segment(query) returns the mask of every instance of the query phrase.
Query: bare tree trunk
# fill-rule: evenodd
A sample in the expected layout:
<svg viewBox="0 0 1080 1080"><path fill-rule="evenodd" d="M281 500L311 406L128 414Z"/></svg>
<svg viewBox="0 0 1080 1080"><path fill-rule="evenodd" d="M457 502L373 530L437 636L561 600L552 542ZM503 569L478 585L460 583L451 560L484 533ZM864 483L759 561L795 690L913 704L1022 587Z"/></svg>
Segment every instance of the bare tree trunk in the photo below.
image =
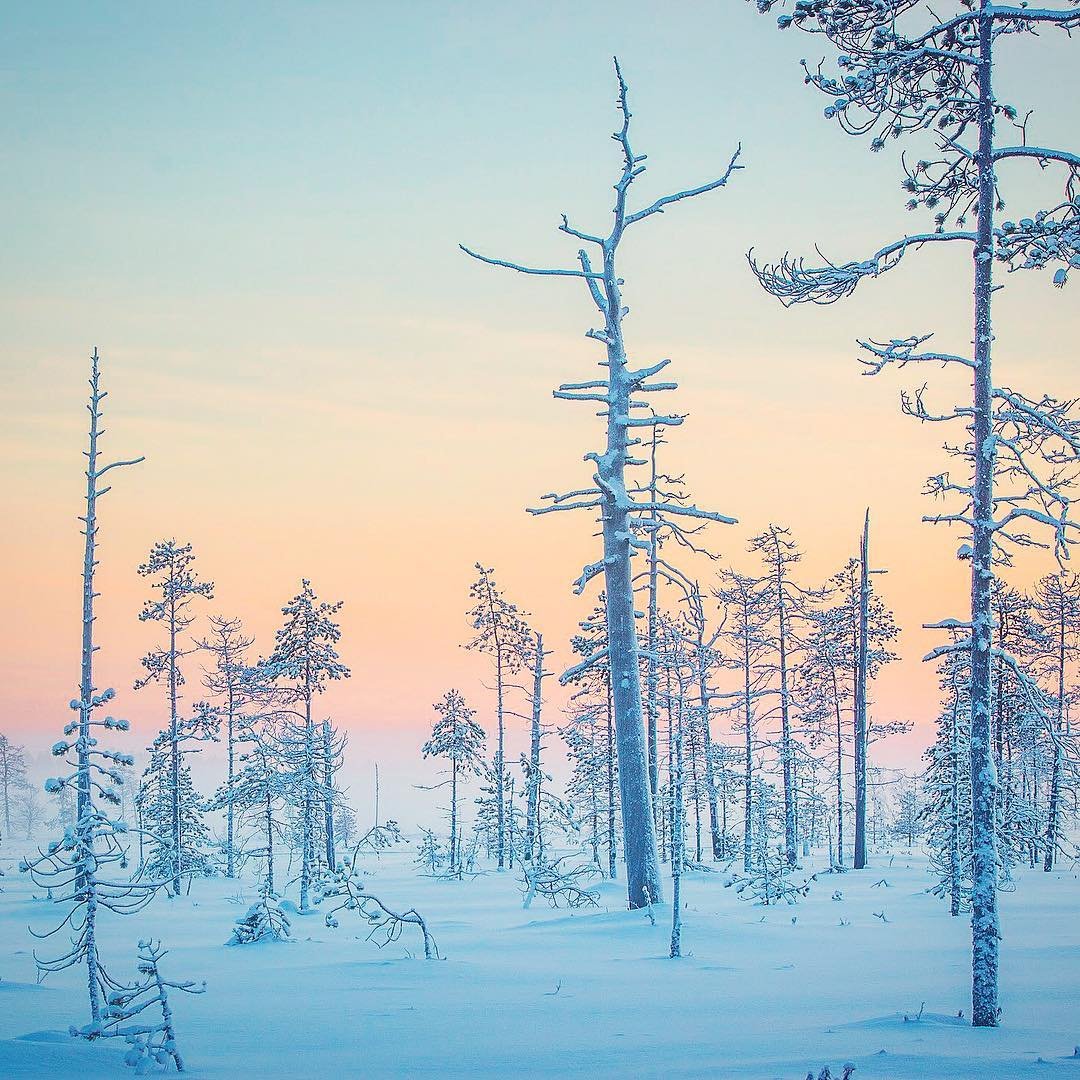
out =
<svg viewBox="0 0 1080 1080"><path fill-rule="evenodd" d="M779 653L781 716L782 725L781 736L781 754L783 778L785 838L785 854L789 866L794 866L797 860L796 843L795 801L790 718L790 699L787 648L787 615L782 564L778 548L776 578L779 627Z"/></svg>
<svg viewBox="0 0 1080 1080"><path fill-rule="evenodd" d="M169 598L169 685L170 727L169 786L173 867L172 886L174 895L179 896L181 888L181 846L180 763L178 720L177 635L177 619L174 569L170 563L168 588L166 594Z"/></svg>
<svg viewBox="0 0 1080 1080"><path fill-rule="evenodd" d="M544 656L542 635L537 632L534 657L531 728L530 751L530 768L525 845L523 857L525 861L532 861L539 831L541 737L542 687L544 675Z"/></svg>
<svg viewBox="0 0 1080 1080"><path fill-rule="evenodd" d="M975 470L972 498L971 659L971 735L970 742L973 838L972 885L972 1021L974 1026L997 1026L999 1017L998 990L999 926L997 908L998 861L994 818L998 783L991 745L992 686L990 665L992 628L991 587L993 582L992 537L994 514L993 484L996 453L992 428L991 325L994 191L994 104L992 83L993 17L990 0L980 0L978 80L979 97L978 190L977 234L974 249L974 333L975 339L972 435Z"/></svg>
<svg viewBox="0 0 1080 1080"><path fill-rule="evenodd" d="M1058 677L1057 697L1058 701L1056 724L1052 721L1050 734L1053 751L1052 771L1048 801L1046 837L1043 868L1045 872L1051 872L1054 867L1058 843L1058 824L1063 754L1061 735L1064 729L1066 641L1065 605L1063 596L1059 602L1057 673Z"/></svg>
<svg viewBox="0 0 1080 1080"><path fill-rule="evenodd" d="M457 817L458 800L457 795L457 778L458 766L456 754L451 759L451 828L449 869L452 874L457 868L457 832L458 828Z"/></svg>
<svg viewBox="0 0 1080 1080"><path fill-rule="evenodd" d="M855 869L863 869L866 865L866 782L868 643L869 569L868 559L869 531L869 508L865 517L860 549L860 577L857 662L855 688L854 770L855 774L855 829L853 865Z"/></svg>
<svg viewBox="0 0 1080 1080"><path fill-rule="evenodd" d="M226 807L226 824L227 828L226 841L226 876L231 879L236 876L235 856L234 785L235 763L234 727L235 707L235 693L231 668L226 668L230 671L228 676L227 711L227 785L228 799Z"/></svg>
<svg viewBox="0 0 1080 1080"><path fill-rule="evenodd" d="M699 627L697 646L698 664L698 685L700 706L706 787L709 806L710 834L713 860L720 860L723 856L718 809L718 800L711 729L710 706L711 694L708 683L708 673L702 654L704 646L704 634L703 627Z"/></svg>
<svg viewBox="0 0 1080 1080"><path fill-rule="evenodd" d="M323 784L325 851L328 868L332 871L336 869L335 844L333 817L334 802L333 783L333 741L330 720L324 720L322 727L324 767Z"/></svg>
<svg viewBox="0 0 1080 1080"><path fill-rule="evenodd" d="M309 891L313 876L314 846L313 824L314 810L314 787L317 782L315 756L315 734L312 716L312 691L310 661L306 660L304 693L305 711L304 785L301 828L302 850L300 888L300 909L305 912L308 908Z"/></svg>
<svg viewBox="0 0 1080 1080"><path fill-rule="evenodd" d="M745 629L743 637L743 674L744 678L743 697L745 728L743 854L744 872L749 873L752 869L753 847L752 787L753 771L753 724L751 688L750 653L749 630ZM748 617L747 605L744 604L744 628Z"/></svg>
<svg viewBox="0 0 1080 1080"><path fill-rule="evenodd" d="M684 815L682 721L681 714L673 739L672 754L674 761L673 800L674 812L672 852L672 929L670 947L670 958L677 958L681 956L681 934L682 930L681 907L681 881L684 859Z"/></svg>
<svg viewBox="0 0 1080 1080"><path fill-rule="evenodd" d="M91 799L91 769L89 751L91 744L91 718L95 689L92 670L93 655L96 650L93 637L94 616L97 523L96 510L98 471L98 443L101 399L106 395L99 389L99 357L95 347L92 359L89 442L87 456L86 514L83 519L85 540L83 569L82 634L79 715L78 768L76 817L76 828L85 835L92 827L90 821ZM85 931L87 954L87 979L92 1022L99 1023L101 1015L101 994L96 942L96 924L97 906L91 895L85 911ZM88 872L80 868L76 881L76 892L88 892ZM87 834L83 842L92 847L92 838Z"/></svg>
<svg viewBox="0 0 1080 1080"><path fill-rule="evenodd" d="M646 705L647 711L649 776L652 813L655 827L658 820L659 809L658 690L657 636L658 622L658 538L656 526L650 529L648 538L649 548L648 600ZM650 461L650 494L652 501L656 501L657 468L656 455L659 442L658 427L654 426L652 430L652 439ZM650 520L655 523L659 515L654 508L650 513Z"/></svg>
<svg viewBox="0 0 1080 1080"><path fill-rule="evenodd" d="M613 727L613 710L612 693L609 678L607 689L607 777L608 811L607 831L608 835L608 871L610 879L615 879L617 875L615 792L615 737Z"/></svg>
<svg viewBox="0 0 1080 1080"><path fill-rule="evenodd" d="M268 888L271 893L275 893L274 878L274 854L272 797L268 786L267 788L264 803L264 821L266 832L266 848L267 882Z"/></svg>

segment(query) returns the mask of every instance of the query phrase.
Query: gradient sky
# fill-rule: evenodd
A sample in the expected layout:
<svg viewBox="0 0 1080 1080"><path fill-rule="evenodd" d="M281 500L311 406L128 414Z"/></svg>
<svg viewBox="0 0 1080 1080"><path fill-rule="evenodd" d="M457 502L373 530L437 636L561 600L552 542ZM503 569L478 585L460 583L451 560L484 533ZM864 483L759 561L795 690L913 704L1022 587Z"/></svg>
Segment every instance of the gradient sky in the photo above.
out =
<svg viewBox="0 0 1080 1080"><path fill-rule="evenodd" d="M483 663L460 650L472 563L482 559L552 640L561 643L592 604L571 595L568 583L595 551L587 518L566 514L533 521L521 511L541 494L588 478L580 458L600 437L589 409L550 398L557 382L589 377L598 349L582 337L594 313L578 282L527 279L470 263L456 244L539 264L573 260L575 247L555 230L562 210L584 229L606 230L617 160L611 53L618 52L631 85L636 149L650 154L640 200L717 176L741 139L746 167L727 188L648 222L625 243L629 346L638 361L671 356L689 422L672 436L670 466L688 473L697 501L741 520L713 533L720 554L746 568L745 540L773 520L789 525L805 548L807 579L822 580L853 552L864 506L873 507L875 561L891 571L881 586L904 628L902 656L877 686L878 715L915 720L917 734L881 757L911 764L927 738L935 695L921 622L963 612L967 580L950 535L919 523L923 477L943 467L940 429L921 429L898 414L897 392L920 376L860 377L853 338L937 331L942 349L963 350L970 338L968 268L963 252L926 251L841 306L786 312L760 290L745 266L745 251L822 250L849 259L926 222L905 213L895 154L876 155L820 118L823 100L803 86L797 58L818 55L818 41L777 31L740 0L713 0L666 14L656 4L59 4L9 6L0 37L0 221L0 365L7 419L0 432L5 470L1 728L42 747L56 736L77 680L80 464L87 355L100 346L109 397L107 450L148 456L146 465L123 473L102 507L100 684L113 684L143 746L161 721L160 695L129 690L153 631L135 619L145 590L134 568L159 536L193 541L205 575L219 582L212 610L242 615L267 649L280 605L308 575L324 597L345 599L343 652L355 673L326 703L352 735L355 772L377 757L399 797L431 772L415 763L434 700L455 683L484 711ZM1059 292L1035 274L1009 279L998 303L998 373L1021 389L1077 394L1078 285ZM1075 147L1078 46L1050 35L1012 45L998 85L1022 110L1035 106L1032 138ZM1030 165L1002 174L1016 216L1045 204ZM943 404L958 384L930 373ZM1050 567L1037 559L1023 566L1025 579Z"/></svg>

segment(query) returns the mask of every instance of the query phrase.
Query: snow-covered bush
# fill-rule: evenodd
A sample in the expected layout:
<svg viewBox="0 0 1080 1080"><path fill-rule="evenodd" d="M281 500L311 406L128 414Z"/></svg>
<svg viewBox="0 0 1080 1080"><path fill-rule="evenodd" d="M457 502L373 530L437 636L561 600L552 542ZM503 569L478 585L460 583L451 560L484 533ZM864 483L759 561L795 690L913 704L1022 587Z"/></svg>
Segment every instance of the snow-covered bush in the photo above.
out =
<svg viewBox="0 0 1080 1080"><path fill-rule="evenodd" d="M354 912L369 924L368 939L383 947L399 939L406 925L416 926L422 935L425 959L439 958L438 949L428 930L426 920L413 908L399 913L390 909L377 897L366 891L362 871L353 861L347 860L335 871L326 871L315 887L316 905L329 900L332 905L325 915L326 925L331 928L339 927L338 913L345 911Z"/></svg>
<svg viewBox="0 0 1080 1080"><path fill-rule="evenodd" d="M591 862L574 864L566 862L572 856L563 856L557 859L531 864L524 862L518 864L524 879L519 886L523 895L523 908L528 909L536 896L541 896L553 907L565 906L571 908L598 906L600 892L590 887L600 876L597 866Z"/></svg>
<svg viewBox="0 0 1080 1080"><path fill-rule="evenodd" d="M250 906L243 918L237 919L229 945L241 945L264 941L277 941L289 939L291 924L286 914L280 906L280 898L272 889L268 881L264 881L260 889L259 899Z"/></svg>
<svg viewBox="0 0 1080 1080"><path fill-rule="evenodd" d="M817 1076L817 1080L849 1080L855 1070L855 1065L848 1063L843 1066L840 1073L834 1074L826 1065ZM809 1071L806 1076L805 1080L815 1080L813 1072Z"/></svg>
<svg viewBox="0 0 1080 1080"><path fill-rule="evenodd" d="M414 863L427 874L433 876L437 874L444 861L444 851L434 833L429 829L425 829L420 843L417 848L417 856Z"/></svg>
<svg viewBox="0 0 1080 1080"><path fill-rule="evenodd" d="M734 886L740 899L750 900L762 905L774 905L782 902L794 904L809 891L810 880L800 876L796 870L788 866L787 859L783 852L768 849L759 851L749 871L734 875L729 884Z"/></svg>
<svg viewBox="0 0 1080 1080"><path fill-rule="evenodd" d="M177 1047L175 1027L168 992L173 989L196 995L205 992L205 984L198 985L191 981L180 983L167 980L161 975L160 962L167 953L159 943L141 939L138 946L138 978L133 984L116 989L108 995L105 1013L100 1029L94 1032L72 1030L72 1034L124 1037L131 1046L123 1060L140 1074L146 1073L156 1065L168 1067L171 1061L177 1072L184 1072L184 1064ZM160 1019L140 1019L143 1013L157 1006L160 1010Z"/></svg>

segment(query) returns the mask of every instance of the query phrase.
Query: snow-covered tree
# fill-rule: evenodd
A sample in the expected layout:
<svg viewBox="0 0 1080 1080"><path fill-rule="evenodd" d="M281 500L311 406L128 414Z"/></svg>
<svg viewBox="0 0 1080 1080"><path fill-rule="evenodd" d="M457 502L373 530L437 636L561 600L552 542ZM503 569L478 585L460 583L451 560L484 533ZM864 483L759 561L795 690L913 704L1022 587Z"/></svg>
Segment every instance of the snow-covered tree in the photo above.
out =
<svg viewBox="0 0 1080 1080"><path fill-rule="evenodd" d="M571 641L572 650L584 659L559 678L561 683L575 687L568 709L569 723L560 729L573 767L568 793L589 826L594 859L599 864L599 846L606 846L608 876L614 880L617 874L618 824L620 790L610 671L604 651L607 638L605 597L601 596L600 601L588 618L579 623L580 632Z"/></svg>
<svg viewBox="0 0 1080 1080"><path fill-rule="evenodd" d="M38 827L43 822L44 806L38 787L28 784L19 790L15 805L16 821L23 832L25 840L32 840Z"/></svg>
<svg viewBox="0 0 1080 1080"><path fill-rule="evenodd" d="M380 948L398 940L406 927L413 926L420 932L425 959L440 959L439 951L425 920L414 908L398 912L391 909L380 899L369 891L362 868L351 858L346 857L335 871L327 871L319 882L317 902L326 909L325 922L328 927L335 928L339 925L338 916L343 912L352 912L366 923L368 941L373 939Z"/></svg>
<svg viewBox="0 0 1080 1080"><path fill-rule="evenodd" d="M186 1070L177 1046L177 1037L169 991L197 994L205 992L205 984L197 984L193 981L176 982L165 979L160 968L160 962L167 954L159 942L141 939L138 945L138 979L132 984L115 986L108 996L107 1018L100 1033L108 1036L125 1038L131 1047L125 1057L125 1064L134 1068L140 1074L158 1066L166 1067L171 1063L179 1073ZM159 1017L152 1020L142 1016L149 1010L159 1012Z"/></svg>
<svg viewBox="0 0 1080 1080"><path fill-rule="evenodd" d="M46 782L44 790L60 798L74 792L74 819L61 836L23 861L22 867L39 887L47 888L64 913L58 925L38 937L70 935L63 951L53 958L36 958L41 976L85 964L91 1020L89 1034L100 1034L104 996L116 985L105 970L99 953L98 921L103 911L130 915L147 904L161 883L116 873L128 866L125 823L111 818L108 808L120 806L121 767L133 765L133 757L100 744L100 734L128 731L128 722L99 712L116 696L111 688L99 691L94 683L96 572L98 561L98 500L111 489L100 482L111 470L136 464L143 458L101 464L99 444L103 402L108 393L100 387L99 356L95 348L91 363L85 503L83 522L82 625L79 697L69 703L77 718L65 726L63 738L52 747L53 755L64 760L67 770Z"/></svg>
<svg viewBox="0 0 1080 1080"><path fill-rule="evenodd" d="M150 651L141 661L147 674L134 683L137 690L153 682L165 684L169 716L160 750L168 757L158 790L169 809L169 821L157 823L169 829L168 848L173 854L172 889L177 895L181 887L180 851L183 810L181 804L182 742L212 737L207 715L197 705L192 719L185 721L179 713L180 690L185 681L180 665L181 660L195 650L196 645L185 641L185 635L195 618L190 609L194 599L210 599L213 595L213 583L200 581L194 567L195 558L191 544L179 544L172 539L155 542L146 562L138 567L139 575L150 579L157 595L146 601L139 616L140 621L162 624L166 635L165 644Z"/></svg>
<svg viewBox="0 0 1080 1080"><path fill-rule="evenodd" d="M275 647L271 656L261 664L265 675L271 680L279 714L285 718L276 731L278 759L283 772L287 773L287 788L298 811L301 839L300 910L307 910L315 870L317 821L325 807L324 742L313 716L313 701L330 683L350 676L350 670L341 660L336 647L341 637L340 627L334 618L343 606L341 601L331 603L319 600L308 579L303 579L300 591L281 609L286 621L275 633Z"/></svg>
<svg viewBox="0 0 1080 1080"><path fill-rule="evenodd" d="M769 632L770 611L768 579L748 576L729 569L722 573L714 596L719 600L722 611L723 638L728 646L729 659L739 672L740 688L730 695L729 709L733 711L743 735L743 788L744 808L742 853L744 871L750 872L754 848L754 825L755 755L759 748L756 729L759 718L758 702L767 694L771 668L768 662L774 644Z"/></svg>
<svg viewBox="0 0 1080 1080"><path fill-rule="evenodd" d="M290 921L280 905L280 897L273 891L270 880L264 879L260 886L258 899L250 906L244 916L236 920L233 930L233 936L227 944L232 945L251 944L264 941L279 941L288 939L291 931Z"/></svg>
<svg viewBox="0 0 1080 1080"><path fill-rule="evenodd" d="M478 578L470 587L469 596L473 605L467 613L474 635L464 647L490 656L495 670L496 714L497 739L494 766L498 870L504 869L506 862L506 789L508 781L505 756L505 735L506 699L509 678L522 670L534 636L524 619L525 613L507 599L496 583L493 570L476 562Z"/></svg>
<svg viewBox="0 0 1080 1080"><path fill-rule="evenodd" d="M290 794L289 783L290 777L282 760L280 730L282 723L273 713L245 714L240 723L237 737L238 756L231 783L219 789L211 804L216 810L230 805L243 822L251 822L262 841L261 845L246 851L248 856L262 859L265 866L263 878L270 892L276 894L274 867L276 842L284 833L282 809ZM264 674L257 668L249 674L249 678L257 678Z"/></svg>
<svg viewBox="0 0 1080 1080"><path fill-rule="evenodd" d="M525 861L531 861L538 844L542 846L541 827L541 790L544 777L541 761L542 744L544 731L542 721L543 697L543 681L551 674L546 668L546 657L551 654L544 648L542 633L534 632L534 646L526 661L531 681L529 692L530 718L530 746L528 756L522 755L522 763L526 785L526 820L522 856Z"/></svg>
<svg viewBox="0 0 1080 1080"><path fill-rule="evenodd" d="M935 230L906 235L861 260L812 266L788 256L772 267L752 265L761 283L784 303L830 303L850 294L864 278L875 278L899 264L907 253L928 246L960 244L972 252L974 351L957 355L924 347L930 334L861 342L870 374L891 366L928 363L967 370L972 399L940 414L927 408L922 391L904 397L905 411L922 421L957 422L967 431L966 441L948 448L967 475L944 472L930 479L929 493L959 501L958 508L932 518L966 531L958 555L972 565L970 617L959 622L969 635L942 648L970 651L971 777L974 831L972 914L972 1023L993 1027L999 1020L996 813L998 783L992 746L993 582L1007 545L1034 543L1024 527L1045 526L1060 557L1078 524L1070 518L1067 465L1080 456L1080 432L1071 403L1042 394L1031 397L995 381L991 372L994 262L1010 270L1055 268L1053 283L1064 287L1070 268L1080 266L1080 154L1030 143L1025 119L1019 144L1008 145L996 138L996 119L1016 121L1019 111L999 98L993 86L995 58L1013 37L1080 27L1080 8L1049 8L971 0L948 5L954 12L918 8L913 0L800 0L778 22L824 37L838 50L838 73L804 64L806 82L831 99L824 113L850 134L871 136L871 149L880 151L888 140L932 132L938 151L905 166L909 208L933 211ZM1005 205L996 170L1003 161L1030 163L1064 176L1057 203L1016 221L1000 217ZM755 0L761 12L774 8L774 0Z"/></svg>
<svg viewBox="0 0 1080 1080"><path fill-rule="evenodd" d="M585 568L576 585L580 592L592 578L604 575L609 640L603 650L611 668L629 906L638 908L660 900L662 889L649 777L647 740L642 711L640 656L635 619L632 554L649 546L638 534L653 511L695 520L732 521L721 514L633 495L626 474L635 461L636 431L681 424L681 416L660 415L649 408L647 394L675 389L676 383L654 379L668 364L667 359L635 369L629 366L623 326L627 314L619 265L620 246L628 230L679 203L724 186L739 166L737 149L722 176L699 186L667 195L635 211L629 207L629 190L645 170L644 157L632 149L627 85L616 60L621 126L614 136L622 155L610 232L598 236L576 229L564 215L560 230L581 243L577 267L545 269L489 258L463 247L466 254L489 264L532 275L567 277L582 281L604 324L587 335L604 346L601 377L564 384L554 393L560 398L600 405L606 433L604 449L585 455L596 470L588 486L559 495L552 493L534 514L582 509L600 516L603 556Z"/></svg>
<svg viewBox="0 0 1080 1080"><path fill-rule="evenodd" d="M351 850L358 837L357 826L357 816L354 810L339 799L335 804L333 810L333 833L335 841L345 850Z"/></svg>
<svg viewBox="0 0 1080 1080"><path fill-rule="evenodd" d="M794 904L808 893L809 884L805 876L800 874L791 867L785 850L768 846L759 834L750 870L737 875L732 882L740 899L749 900L764 906L782 903Z"/></svg>
<svg viewBox="0 0 1080 1080"><path fill-rule="evenodd" d="M435 875L439 870L443 862L445 853L434 832L429 829L423 829L421 842L417 848L416 865L420 866L428 875Z"/></svg>
<svg viewBox="0 0 1080 1080"><path fill-rule="evenodd" d="M829 746L831 751L836 823L835 863L843 866L846 855L846 813L845 758L849 756L846 748L854 744L858 752L853 768L856 831L862 842L852 845L858 849L855 869L865 866L865 821L867 750L872 726L868 719L868 694L860 686L860 679L868 686L886 663L896 659L889 647L899 633L892 612L872 586L870 568L865 576L867 594L863 594L862 558L853 558L825 584L822 603L810 609L805 637L805 648L798 673L801 719L810 732L812 746ZM862 610L866 606L865 631L865 654L860 649L864 626Z"/></svg>
<svg viewBox="0 0 1080 1080"><path fill-rule="evenodd" d="M433 706L438 716L433 725L431 736L422 749L423 757L443 758L449 762L450 812L449 869L451 873L459 871L460 864L459 787L467 777L480 775L485 767L482 756L486 733L474 719L475 710L469 708L460 692L454 688L445 693L443 699Z"/></svg>
<svg viewBox="0 0 1080 1080"><path fill-rule="evenodd" d="M906 846L910 849L923 832L923 823L921 817L921 806L918 783L915 777L904 777L898 797L892 827L894 834L905 842Z"/></svg>
<svg viewBox="0 0 1080 1080"><path fill-rule="evenodd" d="M237 742L241 721L241 711L245 703L245 673L248 669L247 652L255 640L243 634L243 625L240 619L210 615L210 630L198 646L213 657L213 667L204 674L204 687L220 702L218 710L225 737L227 772L223 789L226 793L226 837L225 841L226 877L233 878L236 874L235 811L228 795L233 789L237 752Z"/></svg>
<svg viewBox="0 0 1080 1080"><path fill-rule="evenodd" d="M796 754L793 738L794 717L793 682L797 660L804 648L795 626L808 621L816 595L795 582L791 570L803 557L787 528L771 523L766 530L751 540L750 551L759 555L765 572L760 587L766 597L773 628L772 638L775 643L775 664L780 730L779 754L783 781L785 830L784 835L785 850L789 865L794 866L797 858L797 826Z"/></svg>
<svg viewBox="0 0 1080 1080"><path fill-rule="evenodd" d="M6 735L0 733L0 796L3 802L4 826L4 836L10 836L12 825L12 807L15 796L27 783L27 766L24 746L15 745Z"/></svg>
<svg viewBox="0 0 1080 1080"><path fill-rule="evenodd" d="M161 732L149 749L149 759L135 800L141 829L149 846L149 854L144 854L144 870L156 878L171 880L175 896L182 878L213 873L213 865L210 856L210 832L205 820L207 802L195 788L190 765L186 759L194 750L183 748L190 742L213 738L217 727L217 716L210 707L200 702L193 717L179 722L174 729Z"/></svg>
<svg viewBox="0 0 1080 1080"><path fill-rule="evenodd" d="M322 829L326 863L330 870L336 869L335 843L336 811L340 796L334 778L342 766L347 736L336 731L331 720L327 718L320 724L319 769L321 784Z"/></svg>
<svg viewBox="0 0 1080 1080"><path fill-rule="evenodd" d="M1042 624L1042 633L1031 642L1036 653L1034 665L1051 689L1052 709L1045 710L1045 728L1052 760L1047 809L1043 869L1048 872L1053 870L1061 843L1060 826L1069 765L1075 762L1075 738L1069 722L1069 708L1074 691L1069 682L1069 669L1080 657L1080 575L1060 572L1044 576L1036 585L1032 599L1035 618Z"/></svg>

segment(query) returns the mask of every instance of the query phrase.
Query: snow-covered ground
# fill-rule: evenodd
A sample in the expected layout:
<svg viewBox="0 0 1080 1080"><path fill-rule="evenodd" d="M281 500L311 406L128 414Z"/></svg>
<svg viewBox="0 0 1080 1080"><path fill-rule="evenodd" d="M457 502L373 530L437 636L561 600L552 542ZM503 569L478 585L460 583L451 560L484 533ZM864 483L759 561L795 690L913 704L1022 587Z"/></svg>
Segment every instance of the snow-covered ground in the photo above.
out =
<svg viewBox="0 0 1080 1080"><path fill-rule="evenodd" d="M622 886L604 883L600 910L522 909L516 875L489 873L469 882L444 882L418 876L408 850L369 860L371 888L390 905L414 906L426 917L445 960L425 961L418 943L407 936L380 951L343 913L339 929L328 929L319 915L293 917L293 942L226 948L232 924L254 897L254 886L220 879L196 881L188 898L158 899L135 919L103 918L103 951L117 975L131 972L137 938L159 935L171 951L163 965L168 977L206 979L207 993L174 1001L180 1048L193 1078L347 1079L384 1077L714 1077L738 1080L804 1080L808 1071L855 1063L855 1080L979 1080L1080 1075L1080 949L1078 872L1017 872L1016 890L1002 895L1002 1028L975 1031L967 1023L969 926L928 893L925 859L901 850L864 872L819 876L807 898L794 907L757 907L738 898L719 872L685 877L684 959L668 959L670 908L658 908L655 927L642 912L622 911ZM69 1021L86 1022L80 974L70 971L37 986L28 923L44 930L55 915L14 866L16 851L4 849L0 902L0 1077L122 1077L122 1050L115 1040L86 1044L65 1034Z"/></svg>

